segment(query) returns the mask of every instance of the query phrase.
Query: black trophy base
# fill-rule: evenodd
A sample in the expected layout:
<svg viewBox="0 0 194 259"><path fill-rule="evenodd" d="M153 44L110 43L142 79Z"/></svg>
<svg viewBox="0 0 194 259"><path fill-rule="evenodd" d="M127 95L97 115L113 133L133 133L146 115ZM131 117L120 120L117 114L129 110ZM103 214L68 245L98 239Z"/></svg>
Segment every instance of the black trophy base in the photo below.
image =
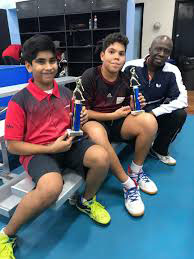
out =
<svg viewBox="0 0 194 259"><path fill-rule="evenodd" d="M131 111L131 114L135 116L143 112L146 112L143 110L134 110L136 111Z"/></svg>
<svg viewBox="0 0 194 259"><path fill-rule="evenodd" d="M82 136L83 135L83 131L82 130L76 131L75 131L71 129L67 129L67 132L68 136L73 137L78 136Z"/></svg>

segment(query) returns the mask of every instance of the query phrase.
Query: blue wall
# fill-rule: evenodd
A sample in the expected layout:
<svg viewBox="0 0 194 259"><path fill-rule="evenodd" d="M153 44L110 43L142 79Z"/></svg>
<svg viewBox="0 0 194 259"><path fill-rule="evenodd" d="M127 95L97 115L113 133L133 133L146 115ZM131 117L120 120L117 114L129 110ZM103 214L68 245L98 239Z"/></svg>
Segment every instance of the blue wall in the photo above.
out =
<svg viewBox="0 0 194 259"><path fill-rule="evenodd" d="M19 44L21 43L20 39L19 28L18 20L17 16L16 9L7 9L8 22L10 34L11 43L14 44Z"/></svg>
<svg viewBox="0 0 194 259"><path fill-rule="evenodd" d="M133 59L134 54L134 33L135 15L135 5L134 0L128 0L127 5L127 13L126 30L126 34L129 40L129 42L126 54L126 59L127 61Z"/></svg>
<svg viewBox="0 0 194 259"><path fill-rule="evenodd" d="M17 16L16 11L16 5L14 0L0 0L0 9L6 9L7 13L8 24L9 28L10 34L11 43L14 44L19 44L21 43L20 39L19 28Z"/></svg>

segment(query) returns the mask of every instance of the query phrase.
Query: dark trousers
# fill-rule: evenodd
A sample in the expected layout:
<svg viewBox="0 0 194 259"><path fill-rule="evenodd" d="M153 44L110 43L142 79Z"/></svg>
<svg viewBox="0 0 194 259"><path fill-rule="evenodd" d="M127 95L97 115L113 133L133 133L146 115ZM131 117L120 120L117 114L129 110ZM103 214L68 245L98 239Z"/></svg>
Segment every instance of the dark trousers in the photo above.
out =
<svg viewBox="0 0 194 259"><path fill-rule="evenodd" d="M176 138L177 134L181 131L182 127L185 122L187 115L186 111L183 109L180 109L176 110L171 113L161 115L156 118L158 123L158 133L153 145L153 150L162 155L167 155L168 153L168 149L171 142Z"/></svg>

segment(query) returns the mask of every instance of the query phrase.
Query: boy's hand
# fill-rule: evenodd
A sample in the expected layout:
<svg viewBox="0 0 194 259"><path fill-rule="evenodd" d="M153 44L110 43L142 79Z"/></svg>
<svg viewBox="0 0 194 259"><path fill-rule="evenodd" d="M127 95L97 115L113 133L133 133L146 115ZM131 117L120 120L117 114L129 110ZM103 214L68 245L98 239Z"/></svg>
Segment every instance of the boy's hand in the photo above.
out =
<svg viewBox="0 0 194 259"><path fill-rule="evenodd" d="M146 101L144 97L140 92L138 98L138 99L140 103L141 109L145 107L146 103ZM135 106L134 104L133 97L131 94L130 99L130 106L133 111Z"/></svg>
<svg viewBox="0 0 194 259"><path fill-rule="evenodd" d="M80 119L81 126L83 126L88 120L88 113L85 107L83 107L81 112Z"/></svg>
<svg viewBox="0 0 194 259"><path fill-rule="evenodd" d="M122 107L118 109L113 113L114 117L113 119L115 120L120 118L125 117L129 114L130 114L131 110L130 106L125 106L123 107Z"/></svg>
<svg viewBox="0 0 194 259"><path fill-rule="evenodd" d="M73 137L69 137L66 131L65 134L61 136L54 142L50 145L49 150L50 148L50 153L56 153L65 152L69 150L70 150L70 149L72 145L72 143Z"/></svg>

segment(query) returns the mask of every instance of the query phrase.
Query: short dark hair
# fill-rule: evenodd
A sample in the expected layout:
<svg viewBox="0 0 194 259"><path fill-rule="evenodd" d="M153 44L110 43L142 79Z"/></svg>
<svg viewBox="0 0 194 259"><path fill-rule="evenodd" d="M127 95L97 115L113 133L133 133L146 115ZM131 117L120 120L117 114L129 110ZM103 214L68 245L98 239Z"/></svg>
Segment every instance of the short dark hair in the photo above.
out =
<svg viewBox="0 0 194 259"><path fill-rule="evenodd" d="M110 45L115 43L116 42L120 43L120 44L124 45L126 51L127 46L129 42L127 36L123 35L120 33L113 33L108 35L107 35L105 39L103 41L102 47L102 51L105 52L105 51Z"/></svg>
<svg viewBox="0 0 194 259"><path fill-rule="evenodd" d="M42 35L38 34L40 35L35 35L30 38L24 42L22 50L22 58L23 60L28 62L32 65L32 61L37 57L39 51L49 51L56 55L56 51L55 46L53 42L49 36L45 35Z"/></svg>

